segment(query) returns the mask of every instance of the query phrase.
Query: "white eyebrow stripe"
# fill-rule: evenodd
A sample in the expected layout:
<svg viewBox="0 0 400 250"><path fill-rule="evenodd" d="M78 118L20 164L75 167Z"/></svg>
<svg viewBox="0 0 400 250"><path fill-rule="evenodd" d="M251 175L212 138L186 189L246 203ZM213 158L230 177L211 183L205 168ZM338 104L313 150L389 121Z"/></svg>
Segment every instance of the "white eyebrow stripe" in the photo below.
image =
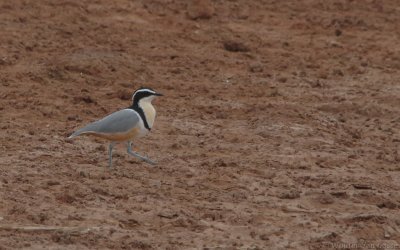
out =
<svg viewBox="0 0 400 250"><path fill-rule="evenodd" d="M135 93L135 94L139 92L149 92L155 94L156 92L152 90L148 89L139 89L141 90L137 90Z"/></svg>

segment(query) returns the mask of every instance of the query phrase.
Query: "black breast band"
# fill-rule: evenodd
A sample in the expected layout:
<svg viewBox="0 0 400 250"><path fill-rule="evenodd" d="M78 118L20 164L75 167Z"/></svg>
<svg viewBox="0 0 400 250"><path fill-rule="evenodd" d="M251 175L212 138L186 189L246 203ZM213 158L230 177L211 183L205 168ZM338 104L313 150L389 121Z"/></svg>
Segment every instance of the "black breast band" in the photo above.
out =
<svg viewBox="0 0 400 250"><path fill-rule="evenodd" d="M150 131L151 129L148 124L146 117L143 110L140 106L136 104L136 105L131 106L130 108L137 112L139 114L143 121L145 128L149 130Z"/></svg>

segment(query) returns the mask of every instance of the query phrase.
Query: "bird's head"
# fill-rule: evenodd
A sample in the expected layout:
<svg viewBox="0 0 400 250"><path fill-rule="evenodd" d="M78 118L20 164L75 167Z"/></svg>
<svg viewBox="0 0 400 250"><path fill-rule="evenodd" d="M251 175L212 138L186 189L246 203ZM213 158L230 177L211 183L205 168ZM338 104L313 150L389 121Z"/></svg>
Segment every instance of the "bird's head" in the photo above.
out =
<svg viewBox="0 0 400 250"><path fill-rule="evenodd" d="M160 93L158 93L152 89L151 88L141 87L135 91L132 97L133 105L137 104L141 101L146 102L151 102L154 98L158 96L162 96L162 94Z"/></svg>

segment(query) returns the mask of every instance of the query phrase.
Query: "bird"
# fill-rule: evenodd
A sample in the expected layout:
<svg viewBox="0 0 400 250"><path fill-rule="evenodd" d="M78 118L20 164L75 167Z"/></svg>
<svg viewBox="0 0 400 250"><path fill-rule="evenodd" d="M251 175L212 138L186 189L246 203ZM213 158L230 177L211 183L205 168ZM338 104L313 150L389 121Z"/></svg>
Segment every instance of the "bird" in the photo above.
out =
<svg viewBox="0 0 400 250"><path fill-rule="evenodd" d="M112 151L116 143L121 142L126 143L127 149L127 153L150 164L155 165L156 163L148 158L137 153L132 150L132 140L143 137L151 131L156 117L156 111L152 103L153 99L158 96L163 96L162 94L157 92L150 88L146 87L141 87L133 93L131 106L120 110L110 114L101 119L91 123L71 134L68 138L71 139L81 135L90 135L108 140L110 142L108 147L109 159L109 168L112 169Z"/></svg>

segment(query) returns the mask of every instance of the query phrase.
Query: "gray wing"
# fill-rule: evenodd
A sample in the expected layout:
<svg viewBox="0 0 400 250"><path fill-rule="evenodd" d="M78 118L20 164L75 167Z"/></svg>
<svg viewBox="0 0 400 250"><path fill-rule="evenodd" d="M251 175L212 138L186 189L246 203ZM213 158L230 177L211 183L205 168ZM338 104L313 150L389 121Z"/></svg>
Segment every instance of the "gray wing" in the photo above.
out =
<svg viewBox="0 0 400 250"><path fill-rule="evenodd" d="M72 138L86 132L106 133L120 133L127 132L131 129L138 125L140 119L138 114L134 110L130 109L124 109L113 113L105 117L100 120L87 125L87 126L78 130L72 134L69 138Z"/></svg>

